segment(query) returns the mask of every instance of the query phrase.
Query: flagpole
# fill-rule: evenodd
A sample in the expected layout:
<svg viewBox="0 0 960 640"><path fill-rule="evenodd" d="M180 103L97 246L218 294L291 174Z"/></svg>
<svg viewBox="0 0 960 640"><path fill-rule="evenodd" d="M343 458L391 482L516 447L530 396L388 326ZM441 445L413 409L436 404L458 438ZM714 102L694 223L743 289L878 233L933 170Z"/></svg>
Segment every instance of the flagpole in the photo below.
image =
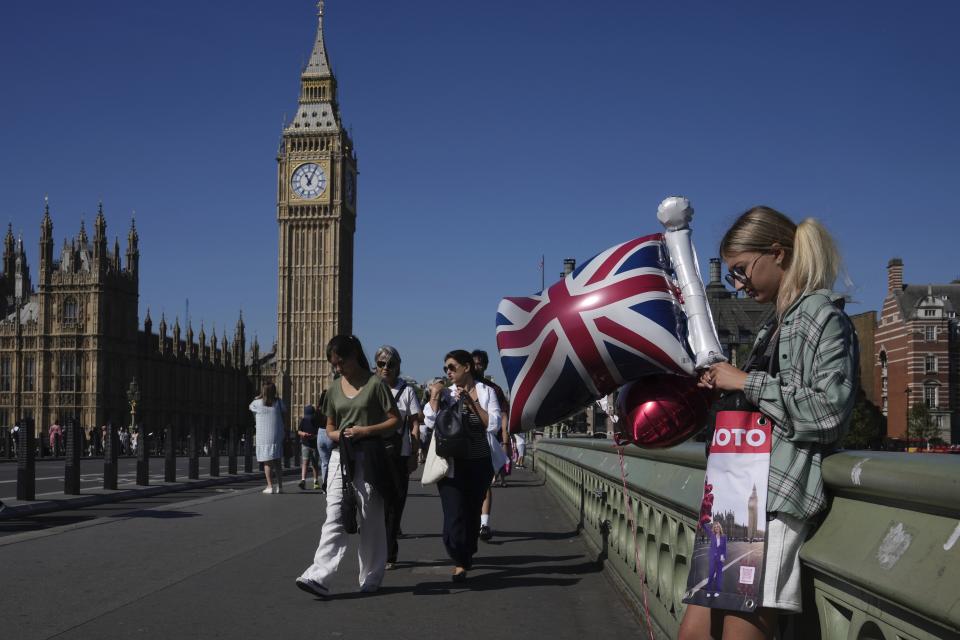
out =
<svg viewBox="0 0 960 640"><path fill-rule="evenodd" d="M545 274L545 256L546 255L542 254L540 263L541 281L541 293L545 288L545 279L544 281Z"/></svg>

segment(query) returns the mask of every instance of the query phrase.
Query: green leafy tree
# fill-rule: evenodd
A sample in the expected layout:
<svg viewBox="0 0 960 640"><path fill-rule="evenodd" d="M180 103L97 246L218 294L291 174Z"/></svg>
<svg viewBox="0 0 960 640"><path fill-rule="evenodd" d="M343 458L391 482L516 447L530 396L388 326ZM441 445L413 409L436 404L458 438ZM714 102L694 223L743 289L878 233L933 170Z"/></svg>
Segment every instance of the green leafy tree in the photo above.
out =
<svg viewBox="0 0 960 640"><path fill-rule="evenodd" d="M880 409L867 398L864 392L859 390L853 411L849 430L842 442L843 447L849 449L862 449L867 448L878 441L885 429L885 419Z"/></svg>
<svg viewBox="0 0 960 640"><path fill-rule="evenodd" d="M909 409L908 416L908 430L907 435L910 440L915 440L928 441L939 436L939 428L933 418L927 406L924 402L919 402Z"/></svg>

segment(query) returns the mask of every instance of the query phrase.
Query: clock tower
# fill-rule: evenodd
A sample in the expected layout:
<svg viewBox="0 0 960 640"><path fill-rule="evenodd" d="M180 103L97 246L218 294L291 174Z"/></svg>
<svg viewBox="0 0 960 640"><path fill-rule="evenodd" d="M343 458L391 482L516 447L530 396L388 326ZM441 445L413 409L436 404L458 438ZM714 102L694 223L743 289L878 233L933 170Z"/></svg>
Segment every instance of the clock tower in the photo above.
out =
<svg viewBox="0 0 960 640"><path fill-rule="evenodd" d="M337 82L331 70L323 37L324 2L318 2L318 26L311 57L301 75L299 100L295 117L285 125L278 154L277 213L279 232L277 366L277 386L293 420L300 416L305 405L318 403L331 378L325 352L327 342L335 335L352 332L352 301L357 162L351 138L343 126L337 99Z"/></svg>

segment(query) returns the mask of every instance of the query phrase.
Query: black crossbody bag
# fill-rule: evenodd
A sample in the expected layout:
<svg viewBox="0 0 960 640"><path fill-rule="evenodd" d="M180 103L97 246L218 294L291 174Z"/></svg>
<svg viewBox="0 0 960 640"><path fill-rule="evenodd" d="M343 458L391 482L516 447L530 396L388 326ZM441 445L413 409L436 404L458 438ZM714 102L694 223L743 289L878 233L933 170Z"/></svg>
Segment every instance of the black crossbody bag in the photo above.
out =
<svg viewBox="0 0 960 640"><path fill-rule="evenodd" d="M436 455L446 458L462 458L466 457L468 449L467 435L462 420L463 403L462 399L458 399L453 405L441 408L436 418L433 437L436 441L435 445Z"/></svg>

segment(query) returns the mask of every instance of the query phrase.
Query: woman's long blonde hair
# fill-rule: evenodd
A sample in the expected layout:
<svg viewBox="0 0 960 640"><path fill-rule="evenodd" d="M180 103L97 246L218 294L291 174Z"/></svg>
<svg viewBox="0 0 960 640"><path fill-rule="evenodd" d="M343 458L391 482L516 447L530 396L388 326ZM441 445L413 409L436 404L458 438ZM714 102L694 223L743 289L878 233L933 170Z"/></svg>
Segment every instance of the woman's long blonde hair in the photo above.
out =
<svg viewBox="0 0 960 640"><path fill-rule="evenodd" d="M778 247L784 249L786 255L782 266L785 272L781 281L776 302L777 313L780 317L804 293L820 289L832 289L841 267L841 259L834 240L825 227L813 218L807 218L798 225L781 212L766 206L756 206L741 214L724 236L720 245L720 256L726 257L745 252L767 253Z"/></svg>

